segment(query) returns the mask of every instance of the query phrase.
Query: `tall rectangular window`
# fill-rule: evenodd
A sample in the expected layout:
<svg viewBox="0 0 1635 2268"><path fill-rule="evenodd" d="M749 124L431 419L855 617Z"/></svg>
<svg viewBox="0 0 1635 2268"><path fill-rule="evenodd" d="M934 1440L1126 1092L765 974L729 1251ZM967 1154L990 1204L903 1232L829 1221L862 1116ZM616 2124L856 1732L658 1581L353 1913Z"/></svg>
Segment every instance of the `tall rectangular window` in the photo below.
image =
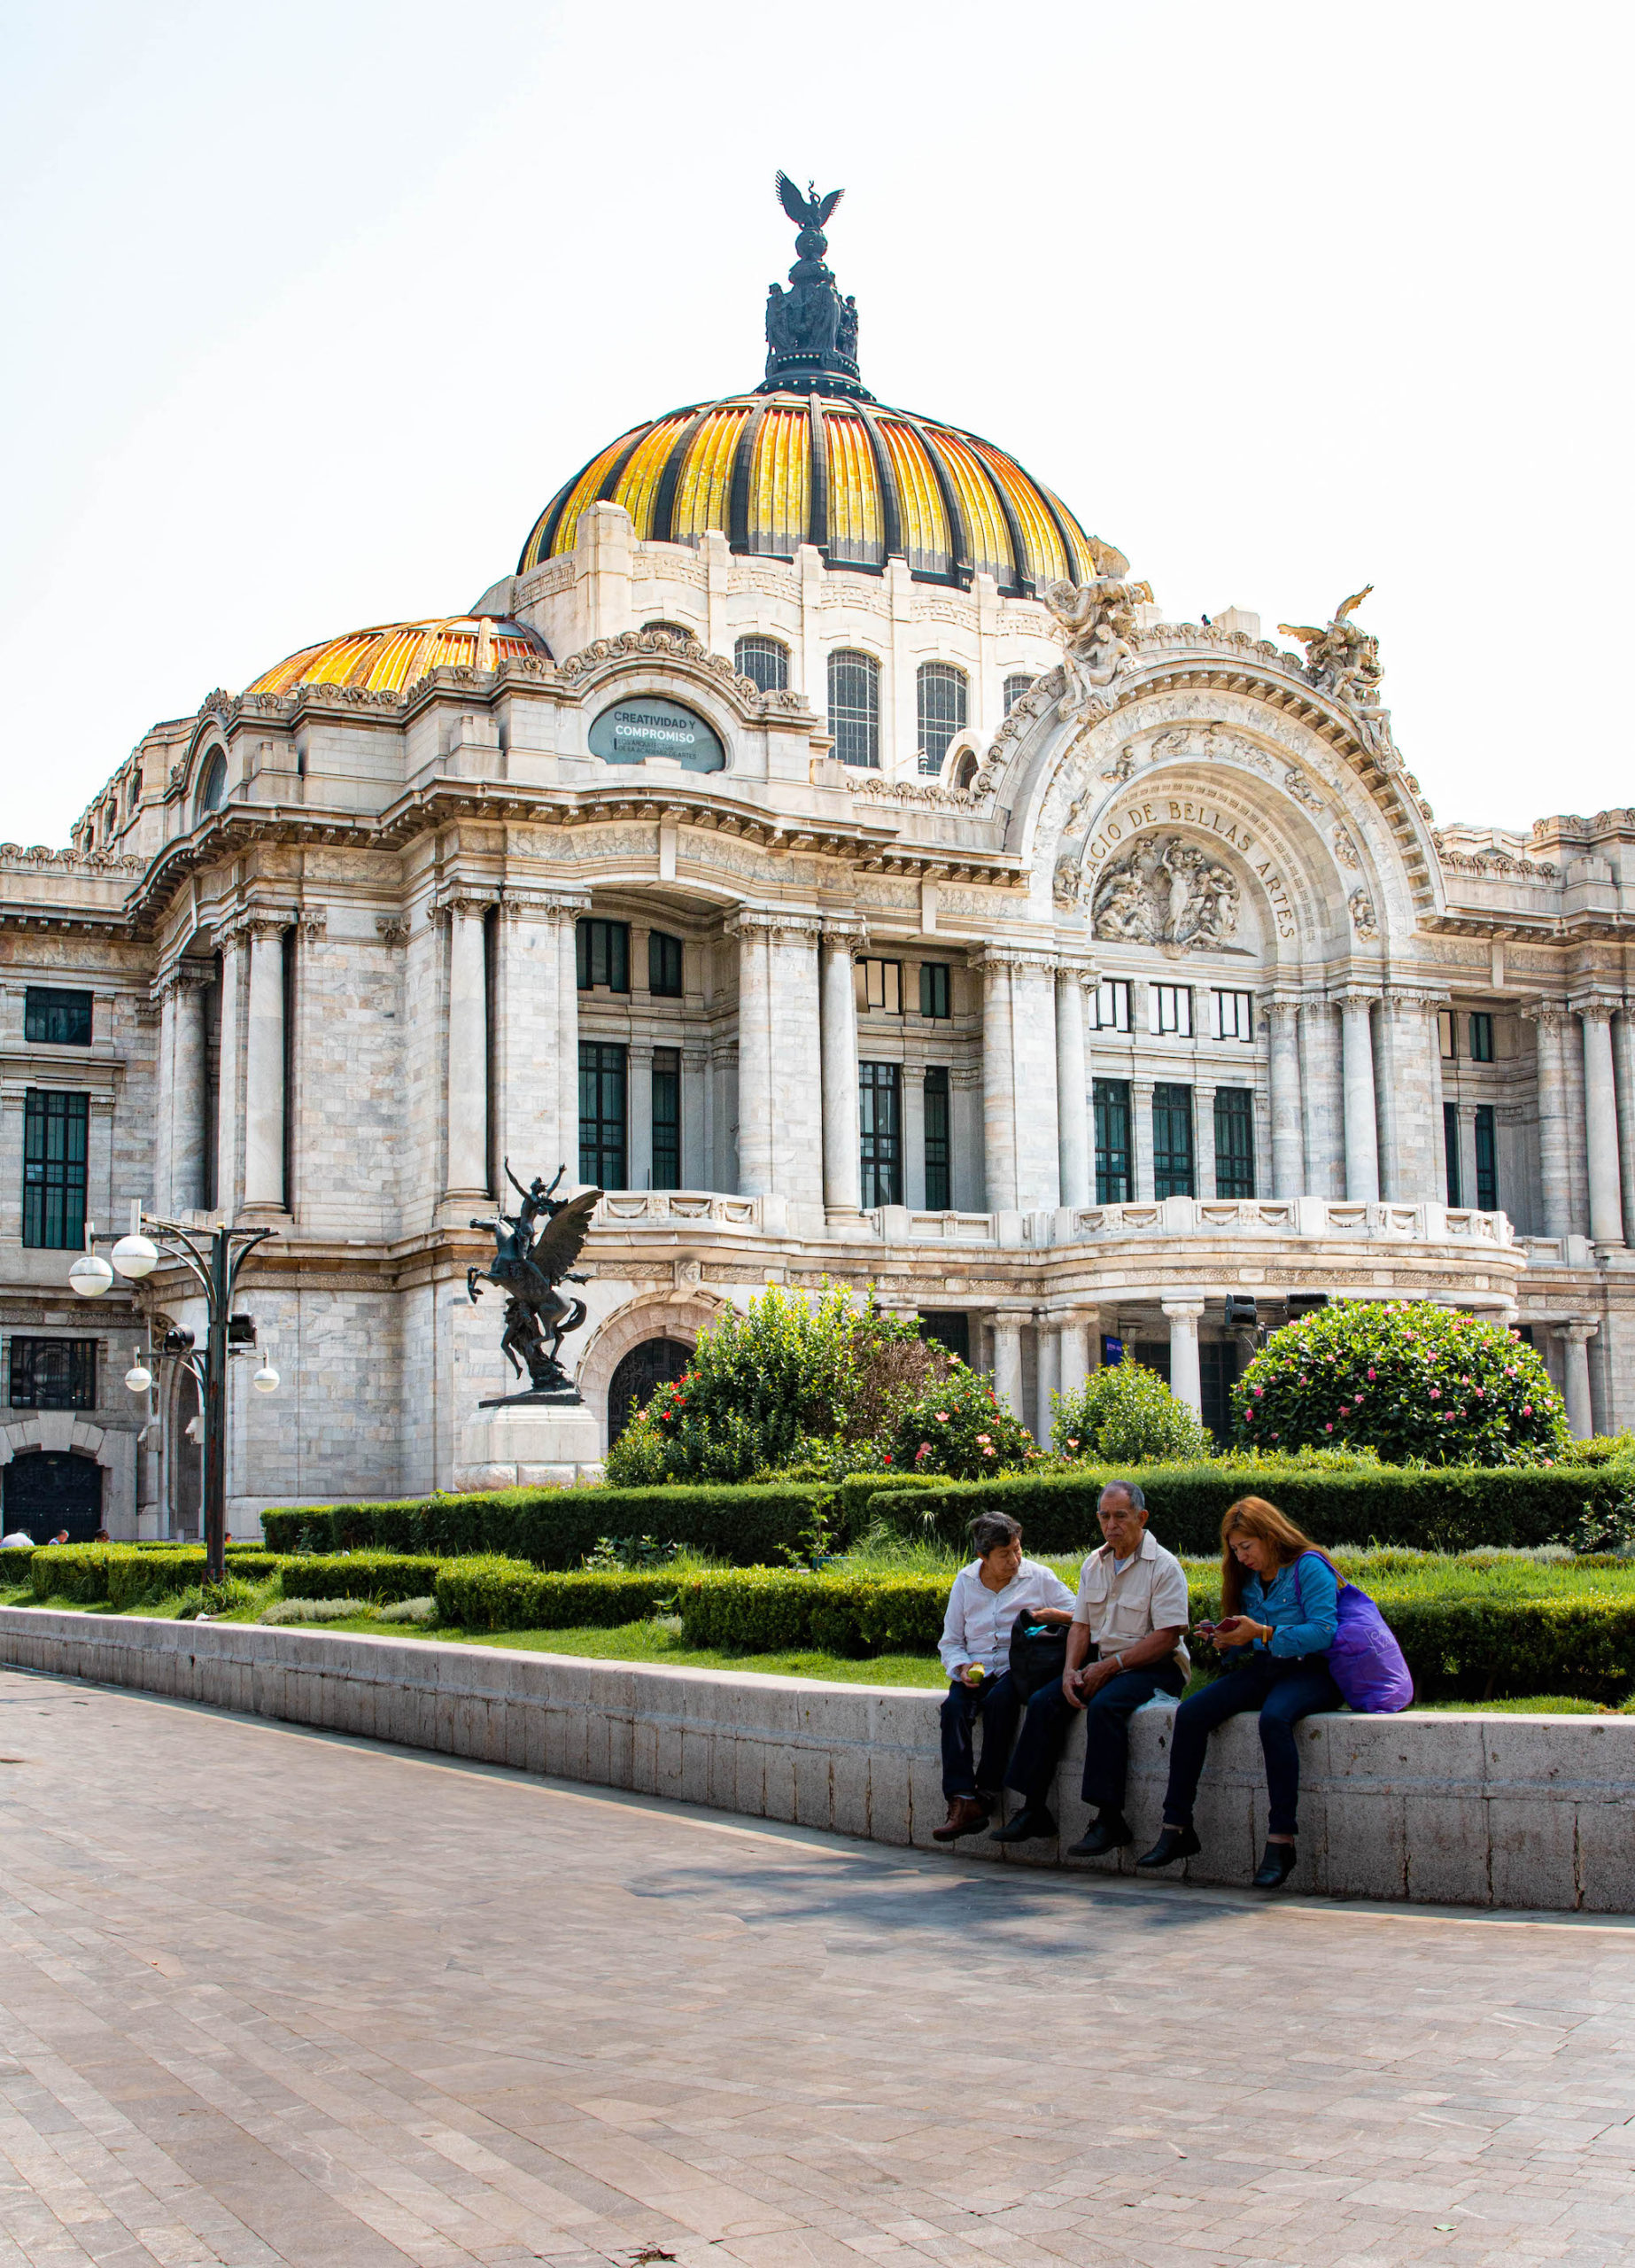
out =
<svg viewBox="0 0 1635 2268"><path fill-rule="evenodd" d="M899 1065L876 1062L859 1063L862 1204L864 1209L902 1203L901 1140L901 1076Z"/></svg>
<svg viewBox="0 0 1635 2268"><path fill-rule="evenodd" d="M852 649L831 652L827 664L828 722L837 760L854 767L878 769L879 765L879 664L872 656Z"/></svg>
<svg viewBox="0 0 1635 2268"><path fill-rule="evenodd" d="M585 990L604 988L616 993L629 993L629 925L600 919L580 919L576 925L577 989Z"/></svg>
<svg viewBox="0 0 1635 2268"><path fill-rule="evenodd" d="M1131 1029L1131 984L1126 980L1103 980L1098 984L1095 998L1093 1024L1095 1029L1128 1033Z"/></svg>
<svg viewBox="0 0 1635 2268"><path fill-rule="evenodd" d="M1468 1017L1469 1055L1472 1062L1491 1063L1493 1060L1493 1017L1490 1012L1474 1012Z"/></svg>
<svg viewBox="0 0 1635 2268"><path fill-rule="evenodd" d="M23 1245L54 1249L76 1249L83 1246L85 1224L89 1098L83 1094L28 1089L25 1097L25 1142Z"/></svg>
<svg viewBox="0 0 1635 2268"><path fill-rule="evenodd" d="M1100 1204L1126 1203L1132 1199L1131 1122L1130 1089L1128 1082L1096 1078L1092 1084L1096 1151L1096 1203Z"/></svg>
<svg viewBox="0 0 1635 2268"><path fill-rule="evenodd" d="M1149 985L1149 1029L1155 1034L1168 1034L1186 1037L1192 1037L1192 1005L1190 987L1163 984Z"/></svg>
<svg viewBox="0 0 1635 2268"><path fill-rule="evenodd" d="M1252 1094L1247 1088L1217 1088L1214 1099L1215 1167L1215 1194L1218 1199L1252 1199L1256 1194L1252 1106Z"/></svg>
<svg viewBox="0 0 1635 2268"><path fill-rule="evenodd" d="M680 1053L675 1048L655 1048L653 1055L651 1099L652 1160L650 1186L656 1191L680 1188Z"/></svg>
<svg viewBox="0 0 1635 2268"><path fill-rule="evenodd" d="M1212 992L1212 1037L1251 1043L1253 1039L1252 994L1247 991L1216 990Z"/></svg>
<svg viewBox="0 0 1635 2268"><path fill-rule="evenodd" d="M1465 1200L1462 1193L1460 1152L1458 1106L1445 1101L1443 1107L1445 1154L1448 1205L1459 1208Z"/></svg>
<svg viewBox="0 0 1635 2268"><path fill-rule="evenodd" d="M25 1040L62 1045L90 1045L92 1041L92 994L89 991L27 986L25 991Z"/></svg>
<svg viewBox="0 0 1635 2268"><path fill-rule="evenodd" d="M949 1072L946 1066L930 1066L926 1070L924 1086L925 1170L926 1208L931 1211L949 1210L951 1206L951 1164Z"/></svg>
<svg viewBox="0 0 1635 2268"><path fill-rule="evenodd" d="M1452 1010L1438 1011L1437 1017L1440 1056L1445 1060L1457 1060L1457 1021Z"/></svg>
<svg viewBox="0 0 1635 2268"><path fill-rule="evenodd" d="M926 961L920 964L920 1014L926 1018L946 1020L951 1016L949 964Z"/></svg>
<svg viewBox="0 0 1635 2268"><path fill-rule="evenodd" d="M97 1340L50 1340L17 1336L11 1340L9 1396L12 1408L35 1410L95 1410Z"/></svg>
<svg viewBox="0 0 1635 2268"><path fill-rule="evenodd" d="M1157 1084L1153 1091L1152 1113L1154 1159L1154 1192L1156 1199L1196 1194L1191 1088L1182 1084Z"/></svg>
<svg viewBox="0 0 1635 2268"><path fill-rule="evenodd" d="M965 728L967 714L967 682L965 671L947 663L934 662L921 664L917 675L917 714L918 742L918 768L922 773L938 773L956 733Z"/></svg>
<svg viewBox="0 0 1635 2268"><path fill-rule="evenodd" d="M679 998L684 995L682 939L654 929L648 935L648 987L650 993L657 997Z"/></svg>
<svg viewBox="0 0 1635 2268"><path fill-rule="evenodd" d="M860 1010L873 1010L895 1015L903 1014L902 965L899 961L864 958L856 962L856 1005Z"/></svg>
<svg viewBox="0 0 1635 2268"><path fill-rule="evenodd" d="M1200 1393L1200 1412L1204 1425L1218 1443L1226 1444L1231 1440L1232 1418L1229 1394L1238 1375L1240 1349L1233 1340L1205 1341L1199 1345Z"/></svg>
<svg viewBox="0 0 1635 2268"><path fill-rule="evenodd" d="M1484 1105L1476 1107L1474 1124L1476 1182L1475 1203L1478 1209L1490 1212L1499 1210L1497 1169L1496 1113L1493 1106Z"/></svg>
<svg viewBox="0 0 1635 2268"><path fill-rule="evenodd" d="M627 1186L627 1049L622 1045L580 1041L579 1045L579 1177L581 1182L606 1189L623 1190Z"/></svg>

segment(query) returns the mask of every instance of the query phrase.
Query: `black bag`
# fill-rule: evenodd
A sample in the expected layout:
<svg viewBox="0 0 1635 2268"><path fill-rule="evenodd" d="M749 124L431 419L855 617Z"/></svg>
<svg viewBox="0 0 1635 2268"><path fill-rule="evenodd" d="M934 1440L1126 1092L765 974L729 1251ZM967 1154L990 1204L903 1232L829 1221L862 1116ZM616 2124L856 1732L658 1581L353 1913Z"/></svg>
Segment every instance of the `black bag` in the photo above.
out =
<svg viewBox="0 0 1635 2268"><path fill-rule="evenodd" d="M1052 1682L1059 1683L1065 1673L1068 1623L1038 1623L1025 1612L1017 1617L1011 1636L1008 1667L1014 1685L1023 1702Z"/></svg>

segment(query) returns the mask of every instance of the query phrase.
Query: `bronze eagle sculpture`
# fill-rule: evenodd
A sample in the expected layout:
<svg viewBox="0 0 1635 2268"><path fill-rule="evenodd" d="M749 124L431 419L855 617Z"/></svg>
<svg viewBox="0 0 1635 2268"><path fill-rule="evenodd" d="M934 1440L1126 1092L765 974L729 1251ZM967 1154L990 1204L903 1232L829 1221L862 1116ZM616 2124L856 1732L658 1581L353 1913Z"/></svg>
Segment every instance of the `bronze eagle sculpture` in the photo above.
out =
<svg viewBox="0 0 1635 2268"><path fill-rule="evenodd" d="M803 196L795 183L780 169L775 175L776 190L786 214L799 227L809 227L820 231L844 195L844 189L838 189L819 198L815 189L815 183L809 180L807 194Z"/></svg>

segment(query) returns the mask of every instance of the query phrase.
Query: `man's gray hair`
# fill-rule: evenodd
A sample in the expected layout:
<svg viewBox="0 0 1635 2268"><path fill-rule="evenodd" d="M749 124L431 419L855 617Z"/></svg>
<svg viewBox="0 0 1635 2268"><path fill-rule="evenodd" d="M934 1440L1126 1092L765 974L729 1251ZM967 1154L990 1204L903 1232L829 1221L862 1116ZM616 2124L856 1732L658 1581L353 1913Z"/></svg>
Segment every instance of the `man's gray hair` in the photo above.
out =
<svg viewBox="0 0 1635 2268"><path fill-rule="evenodd" d="M979 1557L986 1557L991 1551L1003 1548L1019 1540L1022 1533L1020 1525L1013 1517L996 1511L987 1511L980 1514L972 1522L970 1531L974 1550Z"/></svg>
<svg viewBox="0 0 1635 2268"><path fill-rule="evenodd" d="M1112 1495L1123 1495L1134 1510L1147 1511L1143 1489L1137 1484L1120 1480L1109 1483L1104 1487L1098 1499L1098 1504Z"/></svg>

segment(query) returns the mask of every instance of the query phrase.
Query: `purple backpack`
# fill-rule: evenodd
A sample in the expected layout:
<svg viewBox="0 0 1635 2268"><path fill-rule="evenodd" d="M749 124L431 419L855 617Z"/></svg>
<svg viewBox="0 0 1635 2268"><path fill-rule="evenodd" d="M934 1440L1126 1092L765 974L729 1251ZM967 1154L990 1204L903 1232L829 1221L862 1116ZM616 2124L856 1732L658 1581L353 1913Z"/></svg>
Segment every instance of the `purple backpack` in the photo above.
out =
<svg viewBox="0 0 1635 2268"><path fill-rule="evenodd" d="M1327 1658L1329 1668L1348 1706L1356 1713L1392 1713L1410 1706L1414 1697L1413 1679L1399 1644L1375 1603L1356 1585L1340 1577L1337 1598L1338 1624ZM1304 1612L1298 1560L1296 1561L1297 1591Z"/></svg>

